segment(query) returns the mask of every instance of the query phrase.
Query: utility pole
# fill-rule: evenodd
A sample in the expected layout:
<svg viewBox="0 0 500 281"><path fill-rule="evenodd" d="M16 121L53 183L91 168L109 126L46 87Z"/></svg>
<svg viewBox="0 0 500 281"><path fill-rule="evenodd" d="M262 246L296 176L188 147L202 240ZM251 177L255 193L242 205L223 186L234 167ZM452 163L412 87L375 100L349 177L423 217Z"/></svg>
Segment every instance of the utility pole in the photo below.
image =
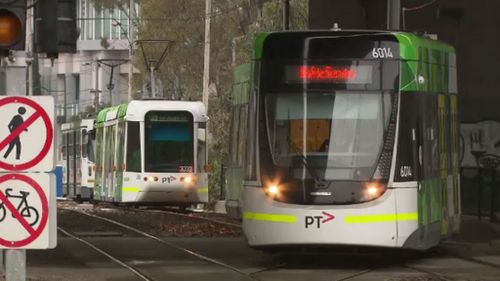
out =
<svg viewBox="0 0 500 281"><path fill-rule="evenodd" d="M401 0L387 0L387 29L390 30L400 30L400 25L401 5Z"/></svg>
<svg viewBox="0 0 500 281"><path fill-rule="evenodd" d="M290 5L289 0L282 0L283 18L283 30L289 30L289 23L290 9Z"/></svg>
<svg viewBox="0 0 500 281"><path fill-rule="evenodd" d="M204 61L203 84L203 97L202 99L208 113L208 106L209 86L209 82L210 60L210 30L211 8L211 0L206 0L205 26L205 34L204 57Z"/></svg>
<svg viewBox="0 0 500 281"><path fill-rule="evenodd" d="M151 94L150 98L154 98L156 97L156 93L155 76L155 69L153 65L155 64L151 63L150 70L150 80Z"/></svg>
<svg viewBox="0 0 500 281"><path fill-rule="evenodd" d="M134 9L134 0L129 0L129 7L128 28L128 35L129 41L128 39L129 45L129 55L128 76L128 93L127 100L130 101L132 100L132 91L133 69L133 62L132 64L133 48L134 37L133 33L134 31L132 25L132 16Z"/></svg>
<svg viewBox="0 0 500 281"><path fill-rule="evenodd" d="M94 99L94 105L96 113L98 113L99 101L99 63L96 59L96 66L95 73L96 71L95 78L95 89L93 90L95 94Z"/></svg>

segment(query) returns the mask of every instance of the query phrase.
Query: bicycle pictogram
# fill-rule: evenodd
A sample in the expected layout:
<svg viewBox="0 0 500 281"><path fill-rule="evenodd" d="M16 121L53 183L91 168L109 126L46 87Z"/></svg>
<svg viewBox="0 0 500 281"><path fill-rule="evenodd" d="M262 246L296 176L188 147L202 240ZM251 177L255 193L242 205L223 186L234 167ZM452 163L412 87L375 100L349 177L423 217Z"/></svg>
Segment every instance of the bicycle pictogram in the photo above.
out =
<svg viewBox="0 0 500 281"><path fill-rule="evenodd" d="M7 188L5 192L6 194L6 198L10 198L21 199L19 203L16 208L16 209L22 217L24 217L30 226L34 226L38 222L39 218L39 214L37 210L33 207L29 205L27 199L30 193L26 191L19 191L19 195L13 195L11 192L14 190L11 188ZM6 217L7 211L4 202L0 202L0 224ZM15 218L14 214L12 214L12 217Z"/></svg>

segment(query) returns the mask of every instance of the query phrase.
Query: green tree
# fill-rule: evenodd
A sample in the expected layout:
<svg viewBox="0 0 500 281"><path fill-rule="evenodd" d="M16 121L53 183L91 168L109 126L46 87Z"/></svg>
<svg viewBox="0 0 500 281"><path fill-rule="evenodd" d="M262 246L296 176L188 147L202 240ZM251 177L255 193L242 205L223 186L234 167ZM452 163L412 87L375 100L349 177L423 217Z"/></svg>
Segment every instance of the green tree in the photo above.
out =
<svg viewBox="0 0 500 281"><path fill-rule="evenodd" d="M230 97L232 85L232 73L234 66L249 61L254 39L257 33L265 31L275 31L282 30L281 0L212 0L211 25L210 82L209 113L209 130L210 134L209 153L209 161L213 168L209 178L212 201L219 198L221 184L220 179L221 165L227 160L230 108ZM202 100L202 94L204 37L205 17L205 0L141 0L140 5L139 18L133 22L138 25L138 40L171 40L165 61L160 66L156 74L164 86L163 91L165 97L182 100ZM149 70L144 62L144 57L151 59L159 58L165 45L155 44L144 44L144 55L141 48L136 48L133 60L136 66L144 76L133 84L139 89L141 84L147 83ZM307 0L290 0L290 29L305 29L307 25ZM93 0L99 7L128 9L128 0Z"/></svg>

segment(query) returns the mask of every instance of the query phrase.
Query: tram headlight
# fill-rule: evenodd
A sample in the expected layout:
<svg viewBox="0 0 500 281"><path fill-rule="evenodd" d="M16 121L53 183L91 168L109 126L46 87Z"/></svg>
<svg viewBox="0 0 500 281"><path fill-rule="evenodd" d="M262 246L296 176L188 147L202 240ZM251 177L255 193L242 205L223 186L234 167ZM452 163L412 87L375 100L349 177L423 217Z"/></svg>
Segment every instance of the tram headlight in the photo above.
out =
<svg viewBox="0 0 500 281"><path fill-rule="evenodd" d="M273 195L277 195L279 192L278 186L276 185L272 185L270 186L269 186L267 190L269 194Z"/></svg>
<svg viewBox="0 0 500 281"><path fill-rule="evenodd" d="M145 176L144 179L144 181L154 182L158 181L158 177L154 176Z"/></svg>
<svg viewBox="0 0 500 281"><path fill-rule="evenodd" d="M181 182L189 184L190 183L194 183L196 180L197 179L193 176L184 176L186 177L181 177L180 180Z"/></svg>
<svg viewBox="0 0 500 281"><path fill-rule="evenodd" d="M280 189L278 185L276 184L268 184L264 189L265 192L268 196L273 197L278 197L280 194Z"/></svg>
<svg viewBox="0 0 500 281"><path fill-rule="evenodd" d="M376 198L382 194L384 190L384 189L380 184L376 183L370 183L368 184L367 184L364 192L367 199L372 199Z"/></svg>

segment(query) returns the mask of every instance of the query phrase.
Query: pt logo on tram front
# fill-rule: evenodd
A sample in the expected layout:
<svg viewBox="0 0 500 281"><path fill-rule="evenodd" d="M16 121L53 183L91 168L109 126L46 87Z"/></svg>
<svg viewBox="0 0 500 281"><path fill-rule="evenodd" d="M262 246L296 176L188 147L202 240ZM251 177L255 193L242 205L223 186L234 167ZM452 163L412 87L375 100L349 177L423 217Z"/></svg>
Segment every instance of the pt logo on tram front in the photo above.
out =
<svg viewBox="0 0 500 281"><path fill-rule="evenodd" d="M316 227L317 229L321 228L321 225L327 223L335 218L335 216L326 212L325 213L323 210L322 215L316 216L305 216L305 228Z"/></svg>
<svg viewBox="0 0 500 281"><path fill-rule="evenodd" d="M176 177L172 176L168 176L170 177L163 177L162 179L162 183L166 183L164 182L170 183L176 180Z"/></svg>

